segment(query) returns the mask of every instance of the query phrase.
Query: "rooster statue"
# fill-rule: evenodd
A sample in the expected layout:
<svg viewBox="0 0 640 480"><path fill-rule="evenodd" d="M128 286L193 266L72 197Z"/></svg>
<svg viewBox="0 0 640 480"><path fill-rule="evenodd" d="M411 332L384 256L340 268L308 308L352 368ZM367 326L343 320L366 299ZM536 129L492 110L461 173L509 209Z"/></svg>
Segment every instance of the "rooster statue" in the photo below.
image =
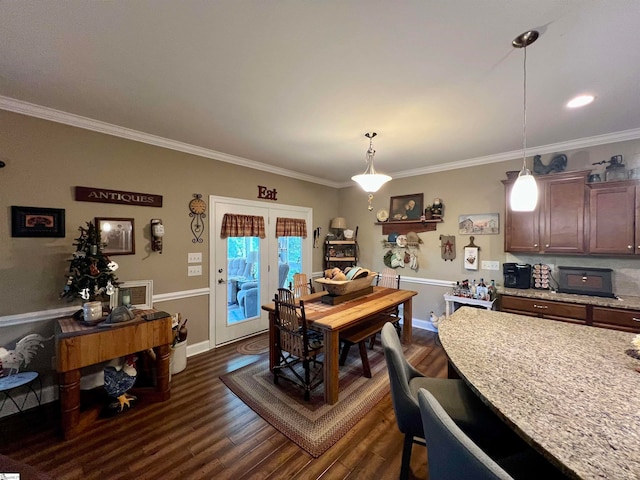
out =
<svg viewBox="0 0 640 480"><path fill-rule="evenodd" d="M38 334L29 334L17 342L14 350L8 350L0 346L0 377L5 368L9 369L11 373L16 373L23 367L28 365L35 356L39 348L44 348L43 341L49 340L53 337L46 338Z"/></svg>
<svg viewBox="0 0 640 480"><path fill-rule="evenodd" d="M135 355L126 355L123 367L119 370L112 366L105 367L104 372L104 387L107 394L116 400L109 405L109 410L117 413L123 411L126 406L131 408L131 403L138 398L126 392L134 386L137 376L137 371L135 365L137 358Z"/></svg>

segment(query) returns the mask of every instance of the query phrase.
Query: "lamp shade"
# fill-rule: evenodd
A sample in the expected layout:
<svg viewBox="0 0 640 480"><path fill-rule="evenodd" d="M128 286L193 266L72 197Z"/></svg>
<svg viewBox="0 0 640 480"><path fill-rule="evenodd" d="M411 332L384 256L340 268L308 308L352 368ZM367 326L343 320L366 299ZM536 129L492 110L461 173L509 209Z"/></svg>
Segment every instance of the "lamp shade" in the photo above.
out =
<svg viewBox="0 0 640 480"><path fill-rule="evenodd" d="M358 183L365 192L372 193L377 192L381 187L384 184L393 178L389 176L384 174L369 174L365 173L363 174L352 176L352 180Z"/></svg>
<svg viewBox="0 0 640 480"><path fill-rule="evenodd" d="M530 212L535 210L538 198L538 188L534 177L529 170L523 168L512 188L510 196L510 203L512 211L525 212Z"/></svg>
<svg viewBox="0 0 640 480"><path fill-rule="evenodd" d="M347 223L345 218L343 217L336 217L332 219L330 224L330 228L335 229L341 229L343 230L347 228Z"/></svg>

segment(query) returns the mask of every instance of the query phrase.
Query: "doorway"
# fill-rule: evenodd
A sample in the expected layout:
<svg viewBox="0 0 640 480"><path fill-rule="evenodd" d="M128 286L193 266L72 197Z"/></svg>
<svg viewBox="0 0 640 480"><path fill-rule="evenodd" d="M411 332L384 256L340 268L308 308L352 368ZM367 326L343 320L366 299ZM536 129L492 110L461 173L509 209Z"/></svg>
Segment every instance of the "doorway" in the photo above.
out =
<svg viewBox="0 0 640 480"><path fill-rule="evenodd" d="M308 237L298 236L276 237L276 218L304 219L309 233L312 229L312 208L289 206L270 206L262 202L210 196L210 253L210 342L214 346L219 346L266 331L268 327L268 316L260 306L271 301L278 287L288 287L294 273L303 272L310 274L312 266L312 245ZM221 232L225 214L232 215L250 216L257 221L264 221L264 239L259 234L243 236L236 234L221 239Z"/></svg>

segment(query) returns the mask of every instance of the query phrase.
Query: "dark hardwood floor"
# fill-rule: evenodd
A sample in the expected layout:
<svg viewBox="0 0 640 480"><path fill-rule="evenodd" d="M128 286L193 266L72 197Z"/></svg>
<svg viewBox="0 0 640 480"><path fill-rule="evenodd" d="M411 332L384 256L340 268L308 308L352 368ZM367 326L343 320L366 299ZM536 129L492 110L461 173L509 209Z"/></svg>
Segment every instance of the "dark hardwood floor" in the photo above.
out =
<svg viewBox="0 0 640 480"><path fill-rule="evenodd" d="M316 460L285 437L243 403L219 380L219 376L256 361L258 356L238 354L236 345L229 345L188 359L187 370L173 376L170 401L153 404L140 404L118 416L100 421L89 431L72 440L63 441L57 431L57 403L51 403L41 408L0 420L0 453L29 464L57 479L314 479L361 478L396 479L399 475L403 437L397 428L389 394L346 435ZM414 343L431 347L430 353L417 367L430 376L446 377L446 360L443 350L436 345L433 333L414 329ZM415 445L413 449L410 478L426 480L426 448Z"/></svg>

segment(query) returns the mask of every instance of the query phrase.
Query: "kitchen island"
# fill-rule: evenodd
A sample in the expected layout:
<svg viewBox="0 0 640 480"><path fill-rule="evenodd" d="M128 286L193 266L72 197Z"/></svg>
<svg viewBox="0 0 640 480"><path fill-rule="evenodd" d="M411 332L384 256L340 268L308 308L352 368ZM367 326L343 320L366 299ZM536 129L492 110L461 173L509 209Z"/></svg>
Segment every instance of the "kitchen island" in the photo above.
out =
<svg viewBox="0 0 640 480"><path fill-rule="evenodd" d="M640 372L636 371L640 362L624 353L631 347L632 333L561 322L552 322L521 315L463 307L439 324L439 335L452 367L489 406L529 443L570 477L585 479L640 479Z"/></svg>

